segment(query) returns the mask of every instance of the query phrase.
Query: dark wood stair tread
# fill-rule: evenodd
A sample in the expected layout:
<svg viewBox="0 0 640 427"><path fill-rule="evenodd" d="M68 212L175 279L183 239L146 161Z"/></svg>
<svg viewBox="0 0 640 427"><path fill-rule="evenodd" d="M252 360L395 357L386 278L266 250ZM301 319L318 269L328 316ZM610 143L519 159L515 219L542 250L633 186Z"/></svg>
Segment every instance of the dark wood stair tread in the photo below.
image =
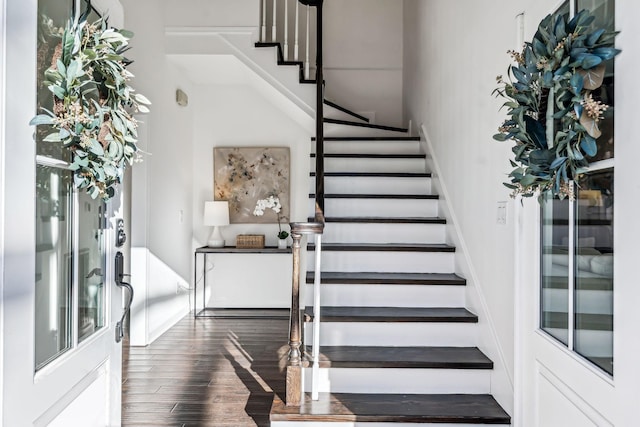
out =
<svg viewBox="0 0 640 427"><path fill-rule="evenodd" d="M357 136L353 136L351 137L325 137L322 139L326 142L327 141L347 141L354 142L358 141L362 142L371 141L394 141L401 142L420 141L420 137L406 136L371 136L367 137ZM317 139L315 137L311 137L311 141L315 141Z"/></svg>
<svg viewBox="0 0 640 427"><path fill-rule="evenodd" d="M430 173L417 173L395 172L325 172L324 175L326 177L377 177L400 178L429 178L433 175ZM310 176L315 177L316 173L311 171Z"/></svg>
<svg viewBox="0 0 640 427"><path fill-rule="evenodd" d="M455 274L421 273L389 273L367 272L321 272L321 282L324 284L387 284L410 285L447 285L462 286L466 284L466 280ZM306 283L312 284L314 280L314 271L308 271L306 278Z"/></svg>
<svg viewBox="0 0 640 427"><path fill-rule="evenodd" d="M298 61L284 60L283 50L282 45L278 42L258 42L253 45L257 48L268 48L275 47L277 50L277 64L280 66L297 66L299 69L299 83L306 84L315 84L317 80L312 80L304 78L304 64L302 61Z"/></svg>
<svg viewBox="0 0 640 427"><path fill-rule="evenodd" d="M370 243L366 244L358 243L326 243L322 245L322 251L343 251L386 252L446 252L450 253L455 251L455 247L444 244L421 244L387 243ZM315 244L308 244L306 248L310 251L315 250Z"/></svg>
<svg viewBox="0 0 640 427"><path fill-rule="evenodd" d="M422 154L407 154L391 153L387 154L365 153L324 153L324 158L356 158L379 159L424 159L426 155ZM316 154L314 153L310 153L311 158L315 158Z"/></svg>
<svg viewBox="0 0 640 427"><path fill-rule="evenodd" d="M354 122L346 120L334 119L324 117L324 123L329 124L336 124L350 126L358 127L362 127L370 129L376 129L381 130L392 131L402 133L408 132L408 129L389 126L379 125L367 123L358 122Z"/></svg>
<svg viewBox="0 0 640 427"><path fill-rule="evenodd" d="M389 224L401 223L418 224L446 224L446 219L435 217L406 217L402 218L388 217L325 217L325 223L366 223ZM314 217L308 217L310 222L314 221Z"/></svg>
<svg viewBox="0 0 640 427"><path fill-rule="evenodd" d="M326 199L394 199L399 200L403 199L418 200L438 200L440 195L406 194L357 194L337 193L335 194L325 194L324 197ZM308 198L315 198L315 194L310 193Z"/></svg>
<svg viewBox="0 0 640 427"><path fill-rule="evenodd" d="M477 323L478 317L464 308L433 307L340 307L327 306L321 308L321 322L437 322L442 323L446 322L459 323ZM313 307L306 307L304 314L305 321L313 321Z"/></svg>
<svg viewBox="0 0 640 427"><path fill-rule="evenodd" d="M270 414L271 421L302 421L333 422L444 423L490 424L510 424L510 417L491 395L485 394L378 394L320 393L320 399L314 402L307 396L300 407L287 407L276 395Z"/></svg>
<svg viewBox="0 0 640 427"><path fill-rule="evenodd" d="M353 117L354 117L367 123L369 123L369 119L361 115L350 110L349 109L327 99L324 99L324 104L334 108Z"/></svg>
<svg viewBox="0 0 640 427"><path fill-rule="evenodd" d="M325 368L401 368L424 369L493 369L493 362L476 347L386 347L364 346L322 346L320 357L320 367Z"/></svg>

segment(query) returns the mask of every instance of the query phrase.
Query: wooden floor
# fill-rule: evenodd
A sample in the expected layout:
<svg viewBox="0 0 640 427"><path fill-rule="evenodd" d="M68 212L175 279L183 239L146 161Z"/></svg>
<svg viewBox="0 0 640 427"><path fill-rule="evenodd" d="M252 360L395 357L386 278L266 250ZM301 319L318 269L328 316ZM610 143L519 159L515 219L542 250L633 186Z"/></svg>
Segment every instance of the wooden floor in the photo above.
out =
<svg viewBox="0 0 640 427"><path fill-rule="evenodd" d="M187 316L148 347L132 347L124 358L123 375L123 405L122 426L127 427L143 426L218 427L269 426L269 413L275 393L284 398L284 368L286 360L288 329L288 320L269 318L206 318L194 320L191 316Z"/></svg>

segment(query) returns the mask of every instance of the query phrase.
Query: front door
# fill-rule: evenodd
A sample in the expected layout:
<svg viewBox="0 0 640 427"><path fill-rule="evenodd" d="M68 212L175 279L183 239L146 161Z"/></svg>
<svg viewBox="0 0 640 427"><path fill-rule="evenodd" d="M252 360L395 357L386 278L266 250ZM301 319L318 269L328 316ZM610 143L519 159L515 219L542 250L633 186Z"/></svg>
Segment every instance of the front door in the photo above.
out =
<svg viewBox="0 0 640 427"><path fill-rule="evenodd" d="M519 210L517 229L516 324L515 425L549 427L623 426L637 425L638 387L640 372L637 368L637 356L640 346L637 332L640 291L637 282L638 251L637 244L640 234L637 224L638 198L637 159L640 154L636 134L637 99L625 93L637 78L637 27L631 18L640 12L639 3L608 0L571 0L565 2L556 13L573 14L582 9L589 9L596 18L596 27L621 30L616 42L622 53L615 59L615 90L613 66L607 67L602 92L593 94L610 106L601 125L603 134L598 140L598 153L585 176L576 183L575 201L547 199L541 207L533 200L515 204ZM542 17L530 17L532 23Z"/></svg>
<svg viewBox="0 0 640 427"><path fill-rule="evenodd" d="M28 125L39 105L46 105L48 93L42 82L43 71L50 65L58 33L75 11L87 6L85 2L69 0L42 0L35 2L4 0L4 77L3 110L4 130L0 153L2 196L0 208L2 247L2 385L2 426L120 426L121 398L121 344L116 341L116 324L122 316L122 292L115 282L114 263L116 252L117 219L122 217L122 192L107 203L92 198L82 190L74 190L72 173L68 167L68 154L59 145L45 142L39 130ZM100 2L93 2L97 13L101 13ZM112 11L120 5L112 1L109 6Z"/></svg>

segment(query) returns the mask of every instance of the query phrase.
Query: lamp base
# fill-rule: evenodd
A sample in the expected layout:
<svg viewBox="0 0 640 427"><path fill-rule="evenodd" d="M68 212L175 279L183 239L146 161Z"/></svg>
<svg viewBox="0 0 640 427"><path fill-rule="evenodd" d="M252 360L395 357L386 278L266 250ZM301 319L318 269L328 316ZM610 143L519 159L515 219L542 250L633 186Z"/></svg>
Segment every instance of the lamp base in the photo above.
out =
<svg viewBox="0 0 640 427"><path fill-rule="evenodd" d="M219 226L215 226L208 240L207 245L208 247L217 248L221 248L225 246L225 241L220 231L220 227Z"/></svg>
<svg viewBox="0 0 640 427"><path fill-rule="evenodd" d="M213 248L221 248L225 246L225 240L210 240L207 242L207 246Z"/></svg>

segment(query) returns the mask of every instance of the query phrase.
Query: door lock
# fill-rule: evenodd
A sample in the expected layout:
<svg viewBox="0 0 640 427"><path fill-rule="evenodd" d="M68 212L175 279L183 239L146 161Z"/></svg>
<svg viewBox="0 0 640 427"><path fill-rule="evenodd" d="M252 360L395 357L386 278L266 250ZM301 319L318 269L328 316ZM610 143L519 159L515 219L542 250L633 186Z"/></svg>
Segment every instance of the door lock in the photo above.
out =
<svg viewBox="0 0 640 427"><path fill-rule="evenodd" d="M124 220L120 218L116 219L116 241L115 243L116 247L122 247L125 243L127 238L126 234L124 230Z"/></svg>

